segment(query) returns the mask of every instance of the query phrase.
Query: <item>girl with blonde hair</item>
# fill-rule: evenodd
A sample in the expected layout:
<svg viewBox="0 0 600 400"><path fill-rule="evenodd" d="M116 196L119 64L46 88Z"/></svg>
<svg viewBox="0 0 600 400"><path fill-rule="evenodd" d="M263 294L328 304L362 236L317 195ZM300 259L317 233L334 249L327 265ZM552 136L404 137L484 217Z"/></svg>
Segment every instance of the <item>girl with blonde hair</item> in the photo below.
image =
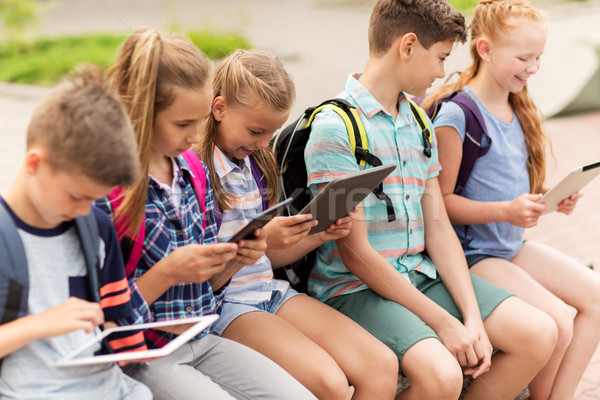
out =
<svg viewBox="0 0 600 400"><path fill-rule="evenodd" d="M324 232L308 236L309 229L316 224L309 214L276 218L267 224L267 253L254 264L243 267L233 278L226 294L221 317L214 328L217 333L253 348L276 362L302 383L319 399L390 399L394 397L398 373L398 360L389 349L352 320L317 300L297 292L286 281L273 279L273 267L286 265L326 242L346 236L351 226L350 216L342 218ZM220 242L228 240L241 223L246 223L267 207L277 202L279 197L277 163L268 145L274 133L286 122L295 96L294 84L280 61L264 51L248 51L238 50L220 63L216 69L213 83L214 97L210 116L198 151L210 171L214 183L216 200L223 212L218 238Z"/></svg>
<svg viewBox="0 0 600 400"><path fill-rule="evenodd" d="M117 222L124 249L137 239L143 242L141 256L129 278L132 296L139 304L129 323L178 319L211 314L219 314L229 278L245 264L253 264L261 255L266 246L265 233L260 230L255 231L256 239L233 243L216 243L216 225L214 221L212 189L206 167L182 156L200 137L201 128L209 114L212 97L211 80L211 63L191 41L179 35L140 28L126 40L109 74L129 114L137 141L142 177L124 192L119 203L106 199L98 204ZM257 352L232 341L210 334L202 333L169 355L146 364L134 364L124 368L127 374L149 386L155 399L217 399L279 398L315 399L308 391L281 368ZM167 332L146 330L146 340L151 346L162 347L188 326ZM206 176L206 184L202 191L192 184L195 173Z"/></svg>
<svg viewBox="0 0 600 400"><path fill-rule="evenodd" d="M463 246L471 271L491 282L506 289L549 314L557 324L559 335L552 357L529 385L532 399L570 399L600 339L600 276L566 255L544 244L523 240L524 229L535 226L547 206L538 202L545 191L545 151L549 141L544 131L542 117L527 91L527 81L539 68L546 41L547 26L544 14L524 0L482 0L476 8L471 26L470 54L474 63L461 74L457 82L445 85L422 103L425 110L450 93L460 91L472 99L482 113L487 129L480 144L490 147L486 154L478 158L465 187L465 196L455 194L455 188L462 157L463 142L467 140L465 116L457 103L443 102L434 120L439 147L439 159L443 167L439 180L448 213ZM562 200L557 210L567 215L572 212L581 193Z"/></svg>

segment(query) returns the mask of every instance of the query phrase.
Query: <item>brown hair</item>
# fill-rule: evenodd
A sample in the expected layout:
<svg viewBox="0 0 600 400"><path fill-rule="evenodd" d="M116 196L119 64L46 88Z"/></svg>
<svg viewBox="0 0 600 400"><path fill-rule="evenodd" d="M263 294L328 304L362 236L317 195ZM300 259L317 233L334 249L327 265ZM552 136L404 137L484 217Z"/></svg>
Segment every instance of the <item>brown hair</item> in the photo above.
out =
<svg viewBox="0 0 600 400"><path fill-rule="evenodd" d="M295 97L295 89L293 81L279 60L268 53L260 50L237 50L221 62L216 68L213 83L214 94L223 97L228 104L251 108L258 102L277 112L288 112L292 105ZM214 144L218 134L218 122L211 114L205 126L204 134L196 150L209 169L216 199L221 209L228 210L232 195L224 190L215 171L213 159ZM265 148L253 152L252 156L266 177L265 199L270 202L278 201L279 195L279 178L277 162L273 153L270 148Z"/></svg>
<svg viewBox="0 0 600 400"><path fill-rule="evenodd" d="M427 110L449 93L459 90L466 85L478 74L481 62L477 49L477 40L482 37L487 37L491 40L501 38L505 32L516 26L509 23L509 19L514 18L531 21L542 22L546 20L545 15L525 0L482 0L475 9L471 27L470 51L473 62L470 67L461 73L457 82L444 85L438 90L423 101L422 107ZM541 114L533 102L526 87L519 93L510 93L508 99L522 127L529 156L527 162L530 180L530 189L532 193L541 193L546 176L545 153L546 145L550 145L548 138L542 126L543 119Z"/></svg>
<svg viewBox="0 0 600 400"><path fill-rule="evenodd" d="M464 18L456 9L445 0L379 0L374 7L370 19L368 35L370 53L377 56L385 54L390 48L392 44L398 37L410 32L414 33L423 47L427 49L435 43L449 40L465 42L467 36Z"/></svg>
<svg viewBox="0 0 600 400"><path fill-rule="evenodd" d="M125 110L117 95L111 89L100 68L89 65L83 65L59 84L44 97L34 111L32 118L27 130L27 149L38 145L44 147L48 154L48 163L53 169L76 174L80 174L98 183L108 186L129 185L137 178L139 170L136 154L136 144L133 137L132 128Z"/></svg>
<svg viewBox="0 0 600 400"><path fill-rule="evenodd" d="M170 105L174 101L173 88L178 87L196 88L206 85L210 79L211 62L191 41L184 37L173 33L162 33L154 29L142 28L135 31L123 44L116 62L110 69L109 74L127 110L132 122L138 146L138 154L142 175L125 193L123 201L115 212L115 221L125 221L124 226L128 227L126 234L133 236L139 231L144 213L145 200L147 196L149 159L154 121L156 114Z"/></svg>

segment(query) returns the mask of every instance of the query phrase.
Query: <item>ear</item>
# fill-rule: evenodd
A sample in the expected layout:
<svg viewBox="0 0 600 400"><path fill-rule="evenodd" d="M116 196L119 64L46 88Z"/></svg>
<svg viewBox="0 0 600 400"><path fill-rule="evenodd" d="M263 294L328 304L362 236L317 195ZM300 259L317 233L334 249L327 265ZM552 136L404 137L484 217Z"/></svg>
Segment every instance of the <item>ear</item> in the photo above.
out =
<svg viewBox="0 0 600 400"><path fill-rule="evenodd" d="M476 41L476 48L480 58L485 62L490 62L491 58L492 45L489 39L484 37L480 38Z"/></svg>
<svg viewBox="0 0 600 400"><path fill-rule="evenodd" d="M227 104L225 100L222 96L216 96L213 100L211 108L211 110L213 117L216 121L222 121L227 109Z"/></svg>
<svg viewBox="0 0 600 400"><path fill-rule="evenodd" d="M28 150L25 156L24 165L25 169L29 175L35 175L39 169L43 162L45 162L47 158L46 152L40 148L35 147Z"/></svg>
<svg viewBox="0 0 600 400"><path fill-rule="evenodd" d="M405 34L399 38L398 49L401 61L406 61L414 52L418 43L418 39L415 33L410 32Z"/></svg>

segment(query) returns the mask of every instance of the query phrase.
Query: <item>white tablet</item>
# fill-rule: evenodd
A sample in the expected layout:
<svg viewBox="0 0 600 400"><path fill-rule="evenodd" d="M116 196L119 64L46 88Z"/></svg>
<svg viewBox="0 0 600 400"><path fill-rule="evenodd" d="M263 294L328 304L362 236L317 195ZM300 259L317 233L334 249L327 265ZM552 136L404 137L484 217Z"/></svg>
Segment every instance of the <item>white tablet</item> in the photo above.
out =
<svg viewBox="0 0 600 400"><path fill-rule="evenodd" d="M560 202L581 190L586 185L600 173L600 162L595 163L579 167L573 170L559 182L545 193L540 202L545 204L548 206L543 214L558 210L557 209Z"/></svg>
<svg viewBox="0 0 600 400"><path fill-rule="evenodd" d="M331 181L301 210L299 214L311 213L314 219L318 219L318 224L312 228L309 234L319 233L325 230L332 224L339 219L347 215L351 211L396 168L395 163L389 163L384 165L363 170L336 178Z"/></svg>
<svg viewBox="0 0 600 400"><path fill-rule="evenodd" d="M121 326L104 330L101 334L95 337L87 343L54 364L58 367L67 367L127 361L162 357L170 354L204 330L208 328L212 323L218 319L219 315L206 315L204 316L156 322L125 326ZM78 357L81 354L98 345L100 341L107 337L112 333L132 330L149 329L157 329L184 324L194 324L163 347L154 349L119 353L95 355L94 356Z"/></svg>

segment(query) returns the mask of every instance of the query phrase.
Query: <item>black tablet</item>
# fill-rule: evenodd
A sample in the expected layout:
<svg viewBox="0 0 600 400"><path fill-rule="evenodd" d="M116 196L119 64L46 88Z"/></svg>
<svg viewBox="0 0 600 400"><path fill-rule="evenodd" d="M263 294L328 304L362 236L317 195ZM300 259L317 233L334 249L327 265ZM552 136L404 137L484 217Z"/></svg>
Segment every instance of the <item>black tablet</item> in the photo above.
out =
<svg viewBox="0 0 600 400"><path fill-rule="evenodd" d="M397 167L394 163L389 163L384 165L363 170L336 178L331 181L301 210L299 214L311 213L314 219L318 219L318 224L312 228L309 234L319 233L325 230L339 219L347 215L351 211Z"/></svg>
<svg viewBox="0 0 600 400"><path fill-rule="evenodd" d="M254 230L261 228L265 225L274 217L284 208L293 201L293 197L285 200L266 210L257 215L257 216L229 239L228 242L232 242L237 243L242 240L247 239L254 239Z"/></svg>

